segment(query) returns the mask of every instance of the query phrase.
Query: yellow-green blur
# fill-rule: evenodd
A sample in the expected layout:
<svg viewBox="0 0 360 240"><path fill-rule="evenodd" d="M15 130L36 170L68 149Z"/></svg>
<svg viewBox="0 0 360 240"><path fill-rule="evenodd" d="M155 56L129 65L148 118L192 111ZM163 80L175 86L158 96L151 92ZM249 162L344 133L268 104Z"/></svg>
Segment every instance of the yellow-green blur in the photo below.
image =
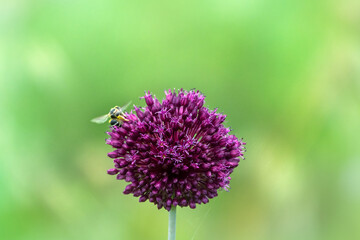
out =
<svg viewBox="0 0 360 240"><path fill-rule="evenodd" d="M98 125L90 122L92 118L105 114L115 105L121 106L130 101L134 104L143 106L145 101L138 98L148 89L161 99L166 89L200 89L206 96L206 105L228 115L225 124L247 142L246 160L241 162L232 175L230 192L221 191L218 197L194 210L187 208L177 208L177 240L183 240L331 240L360 239L360 0L294 0L284 1L268 0L145 1L103 0L0 0L0 240L98 240L167 239L168 212L148 202L139 203L137 198L121 194L126 184L105 173L113 164L107 154L112 148L104 143L109 124Z"/></svg>

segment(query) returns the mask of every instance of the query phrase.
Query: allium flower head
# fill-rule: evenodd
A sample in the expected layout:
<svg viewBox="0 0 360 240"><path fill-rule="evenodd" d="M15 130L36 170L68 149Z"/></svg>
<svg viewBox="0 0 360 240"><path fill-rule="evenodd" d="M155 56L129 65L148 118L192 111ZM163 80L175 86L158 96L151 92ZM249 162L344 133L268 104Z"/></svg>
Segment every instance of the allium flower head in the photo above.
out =
<svg viewBox="0 0 360 240"><path fill-rule="evenodd" d="M197 204L206 203L217 194L218 189L228 189L231 174L243 156L245 143L233 135L229 135L230 130L223 125L226 116L216 112L216 109L212 111L203 106L205 97L198 91L187 92L182 89L177 92L165 91L166 97L160 104L158 99L148 92L144 97L147 106L143 108L135 107L135 112L125 113L128 121L124 122L121 127L113 126L108 133L110 137L106 142L116 149L108 154L109 158L114 158L115 168L109 169L107 174L116 175L117 179L123 179L129 183L124 190L124 194L132 194L142 202L148 200L157 205L159 209L163 207L168 210L173 206L189 206L194 209Z"/></svg>

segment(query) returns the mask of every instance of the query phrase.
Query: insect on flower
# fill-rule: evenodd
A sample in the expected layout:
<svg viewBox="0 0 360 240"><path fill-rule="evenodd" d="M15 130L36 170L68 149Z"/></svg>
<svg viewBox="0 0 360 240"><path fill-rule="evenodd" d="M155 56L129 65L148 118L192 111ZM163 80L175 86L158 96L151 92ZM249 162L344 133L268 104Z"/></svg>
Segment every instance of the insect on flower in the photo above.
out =
<svg viewBox="0 0 360 240"><path fill-rule="evenodd" d="M139 197L140 202L148 201L169 211L175 206L195 208L197 204L205 204L218 195L218 190L228 190L233 170L239 165L240 159L244 159L245 142L230 133L230 129L223 124L227 116L205 107L205 96L198 91L193 90L189 91L181 89L172 91L165 91L165 97L161 102L149 92L145 93L144 99L146 107L134 107L134 112L119 114L128 121L124 121L120 127L111 127L107 135L111 137L105 141L114 148L112 152L108 153L109 158L113 158L114 167L106 171L110 175L116 175L116 179L129 182L122 193Z"/></svg>
<svg viewBox="0 0 360 240"><path fill-rule="evenodd" d="M124 121L128 121L128 119L126 119L124 112L126 108L130 105L131 102L128 103L122 107L116 106L110 109L109 113L95 118L90 121L99 124L105 123L109 118L109 121L110 125L115 126L121 126Z"/></svg>

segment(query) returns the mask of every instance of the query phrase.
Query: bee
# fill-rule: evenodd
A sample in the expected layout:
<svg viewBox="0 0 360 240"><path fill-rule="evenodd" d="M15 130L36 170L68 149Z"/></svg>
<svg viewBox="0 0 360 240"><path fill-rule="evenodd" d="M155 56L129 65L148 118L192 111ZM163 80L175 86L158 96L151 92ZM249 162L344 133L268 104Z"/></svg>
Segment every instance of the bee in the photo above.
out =
<svg viewBox="0 0 360 240"><path fill-rule="evenodd" d="M131 102L128 103L122 107L116 106L110 109L109 113L95 118L90 121L96 123L100 124L105 123L108 119L111 126L121 126L124 121L128 121L124 113L125 109L129 106Z"/></svg>

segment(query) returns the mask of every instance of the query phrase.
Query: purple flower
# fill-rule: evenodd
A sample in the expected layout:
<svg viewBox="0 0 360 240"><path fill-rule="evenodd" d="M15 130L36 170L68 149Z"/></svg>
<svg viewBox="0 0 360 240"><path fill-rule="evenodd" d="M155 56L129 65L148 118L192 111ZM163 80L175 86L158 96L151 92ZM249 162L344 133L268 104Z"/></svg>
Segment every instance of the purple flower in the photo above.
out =
<svg viewBox="0 0 360 240"><path fill-rule="evenodd" d="M228 189L231 174L243 156L245 142L232 135L228 134L230 130L223 125L226 116L216 112L216 109L212 111L203 106L205 97L198 91L187 92L182 89L177 92L165 91L166 97L161 103L148 92L144 97L147 106L143 108L135 107L135 112L125 113L128 120L119 127L111 127L110 138L107 143L115 148L115 151L108 153L109 158L114 158L114 168L108 170L108 174L115 175L117 179L124 179L129 183L124 190L124 194L132 194L142 202L148 200L157 205L159 209L163 207L168 210L173 206L189 206L194 209L197 204L206 203L218 194L217 189Z"/></svg>

